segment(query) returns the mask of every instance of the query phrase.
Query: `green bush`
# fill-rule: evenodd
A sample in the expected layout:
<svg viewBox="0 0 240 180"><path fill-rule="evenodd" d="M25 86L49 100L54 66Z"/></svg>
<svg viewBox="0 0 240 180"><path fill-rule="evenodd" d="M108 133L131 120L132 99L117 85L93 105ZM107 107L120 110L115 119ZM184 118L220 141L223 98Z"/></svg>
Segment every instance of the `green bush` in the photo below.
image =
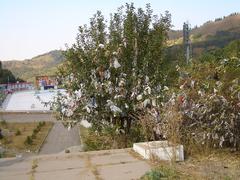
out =
<svg viewBox="0 0 240 180"><path fill-rule="evenodd" d="M85 151L99 150L108 149L115 149L132 147L133 143L137 142L144 141L144 137L141 130L141 126L135 123L132 127L131 131L127 134L123 130L119 130L119 126L112 127L108 126L104 128L101 132L97 132L94 128L89 128L85 130L85 134L81 132L81 136L83 140L84 148Z"/></svg>
<svg viewBox="0 0 240 180"><path fill-rule="evenodd" d="M3 139L4 137L2 133L1 127L0 129L0 139Z"/></svg>
<svg viewBox="0 0 240 180"><path fill-rule="evenodd" d="M35 128L33 131L33 134L37 134L39 132L39 128Z"/></svg>
<svg viewBox="0 0 240 180"><path fill-rule="evenodd" d="M3 137L2 139L2 143L6 145L7 144L9 144L13 141L7 137Z"/></svg>
<svg viewBox="0 0 240 180"><path fill-rule="evenodd" d="M38 131L42 130L41 129L41 125L38 125L35 129Z"/></svg>
<svg viewBox="0 0 240 180"><path fill-rule="evenodd" d="M37 128L40 132L41 127L45 126L46 123L43 121L42 121L38 123Z"/></svg>
<svg viewBox="0 0 240 180"><path fill-rule="evenodd" d="M41 127L45 125L45 122L39 122L37 126L33 131L32 135L32 139L35 139L37 134L41 129Z"/></svg>
<svg viewBox="0 0 240 180"><path fill-rule="evenodd" d="M155 170L151 170L151 171L146 173L142 179L147 180L158 180L162 178L164 178L164 176L162 172L160 171Z"/></svg>
<svg viewBox="0 0 240 180"><path fill-rule="evenodd" d="M17 136L21 135L21 131L18 129L15 133L16 137Z"/></svg>
<svg viewBox="0 0 240 180"><path fill-rule="evenodd" d="M46 122L44 121L40 123L43 125L41 126L45 126L46 124Z"/></svg>
<svg viewBox="0 0 240 180"><path fill-rule="evenodd" d="M1 126L6 127L7 127L7 122L5 120L1 120L3 121L0 121Z"/></svg>
<svg viewBox="0 0 240 180"><path fill-rule="evenodd" d="M29 136L28 135L24 143L27 145L32 145L33 141L31 137Z"/></svg>
<svg viewBox="0 0 240 180"><path fill-rule="evenodd" d="M32 139L36 139L36 134L34 132L31 136Z"/></svg>
<svg viewBox="0 0 240 180"><path fill-rule="evenodd" d="M4 151L5 152L0 152L0 158L5 158L6 156L6 152Z"/></svg>
<svg viewBox="0 0 240 180"><path fill-rule="evenodd" d="M141 180L152 180L169 179L180 179L179 173L174 169L169 167L162 167L164 166L153 169L149 172L147 172L142 178L141 176Z"/></svg>
<svg viewBox="0 0 240 180"><path fill-rule="evenodd" d="M38 125L38 127L42 127L43 126L42 122L39 122Z"/></svg>

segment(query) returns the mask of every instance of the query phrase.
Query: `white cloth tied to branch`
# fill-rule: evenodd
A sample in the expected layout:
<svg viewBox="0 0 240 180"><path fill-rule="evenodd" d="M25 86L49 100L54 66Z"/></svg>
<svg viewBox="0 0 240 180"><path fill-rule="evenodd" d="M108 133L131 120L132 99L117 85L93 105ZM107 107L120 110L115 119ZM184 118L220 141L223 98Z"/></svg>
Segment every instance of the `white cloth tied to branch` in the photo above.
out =
<svg viewBox="0 0 240 180"><path fill-rule="evenodd" d="M107 106L109 106L110 110L115 113L122 113L122 110L118 107L115 105L114 104L111 100L107 100Z"/></svg>

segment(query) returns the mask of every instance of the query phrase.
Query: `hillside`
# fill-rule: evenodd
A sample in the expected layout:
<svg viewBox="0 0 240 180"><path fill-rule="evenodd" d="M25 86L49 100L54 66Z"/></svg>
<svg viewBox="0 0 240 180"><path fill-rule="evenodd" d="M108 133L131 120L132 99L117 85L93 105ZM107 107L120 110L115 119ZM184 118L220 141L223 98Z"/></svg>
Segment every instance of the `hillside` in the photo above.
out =
<svg viewBox="0 0 240 180"><path fill-rule="evenodd" d="M202 26L193 28L191 31L191 38L193 50L193 55L196 56L200 54L205 51L217 48L221 48L225 46L230 42L237 39L240 39L240 14L235 13L223 18L218 18L214 21L209 21L203 24ZM28 81L34 81L34 77L38 75L53 75L56 71L58 66L64 59L62 51L56 50L27 60L21 61L3 61L3 68L9 69L15 76ZM169 49L170 54L177 54L173 53L179 50L182 43L182 30L171 30L169 33L169 39L168 44L170 48Z"/></svg>
<svg viewBox="0 0 240 180"><path fill-rule="evenodd" d="M222 18L218 18L213 21L209 21L203 24L202 26L193 28L191 31L190 36L192 42L193 48L193 52L195 55L199 54L204 51L216 48L221 48L228 44L230 42L237 39L240 39L240 14L238 13L234 13L230 15ZM169 32L169 43L168 41L169 46L178 45L182 44L182 30L179 30L175 31L173 30Z"/></svg>
<svg viewBox="0 0 240 180"><path fill-rule="evenodd" d="M16 82L17 81L21 81L20 79L16 79L12 73L12 72L7 69L3 69L1 60L0 62L0 84L4 84L9 82L12 83ZM1 91L1 86L0 89Z"/></svg>
<svg viewBox="0 0 240 180"><path fill-rule="evenodd" d="M3 67L10 70L15 76L27 81L34 81L35 76L40 75L52 75L56 72L57 68L57 67L64 59L62 52L63 51L57 50L56 50L34 57L34 58L21 61L13 60L15 61L4 61L3 63Z"/></svg>

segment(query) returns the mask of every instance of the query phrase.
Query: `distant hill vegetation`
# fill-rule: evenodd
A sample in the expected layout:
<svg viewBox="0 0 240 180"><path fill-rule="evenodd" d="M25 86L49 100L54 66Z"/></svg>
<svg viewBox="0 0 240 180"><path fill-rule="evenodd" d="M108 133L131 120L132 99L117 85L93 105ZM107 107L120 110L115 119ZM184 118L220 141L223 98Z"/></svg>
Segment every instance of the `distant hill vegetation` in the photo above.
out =
<svg viewBox="0 0 240 180"><path fill-rule="evenodd" d="M42 75L54 75L57 69L58 65L60 65L63 61L64 60L63 51L57 50L55 50L35 57L31 59L20 61L15 60L13 61L4 61L3 63L3 67L10 70L15 76L20 78L24 80L34 82L35 78L35 76Z"/></svg>
<svg viewBox="0 0 240 180"><path fill-rule="evenodd" d="M193 49L193 53L194 57L198 57L200 55L204 52L215 49L222 48L231 42L231 41L240 39L240 13L234 13L222 18L218 18L213 21L209 21L203 24L202 26L193 28L191 31L190 36L192 43ZM28 60L20 61L3 61L3 68L10 70L14 76L22 79L28 81L34 81L35 76L42 75L54 75L57 70L57 68L64 60L63 51L57 50L41 55ZM181 51L182 43L182 30L171 30L169 33L169 39L168 44L169 48L168 55L169 59L177 59L182 55Z"/></svg>
<svg viewBox="0 0 240 180"><path fill-rule="evenodd" d="M18 81L23 81L20 79L15 78L11 71L10 71L7 69L3 69L1 60L0 63L0 84L13 83L17 82ZM0 102L1 100L1 95L0 97Z"/></svg>
<svg viewBox="0 0 240 180"><path fill-rule="evenodd" d="M230 15L222 18L218 18L213 21L209 21L203 24L202 26L193 28L190 33L190 37L192 42L193 49L193 53L194 55L198 55L205 51L223 47L225 46L230 42L234 40L240 39L240 14L238 13L234 13ZM169 33L169 40L168 44L170 47L175 45L179 45L182 44L182 30L171 30Z"/></svg>

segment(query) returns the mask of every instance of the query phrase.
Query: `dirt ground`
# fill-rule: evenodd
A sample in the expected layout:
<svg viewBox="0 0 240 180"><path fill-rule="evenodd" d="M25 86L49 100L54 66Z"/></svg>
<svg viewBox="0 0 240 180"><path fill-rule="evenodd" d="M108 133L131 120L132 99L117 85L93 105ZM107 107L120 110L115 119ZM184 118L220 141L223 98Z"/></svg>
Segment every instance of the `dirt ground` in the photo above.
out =
<svg viewBox="0 0 240 180"><path fill-rule="evenodd" d="M156 167L161 166L167 167L174 170L179 173L179 178L182 179L189 179L200 180L204 179L209 180L239 180L240 178L240 153L232 153L228 151L223 151L221 152L214 152L210 154L206 155L200 155L192 157L189 157L183 162L172 163L155 161L152 165Z"/></svg>
<svg viewBox="0 0 240 180"><path fill-rule="evenodd" d="M7 122L22 122L20 123L31 122L48 121L52 121L52 122L56 121L55 117L53 113L49 113L33 112L29 113L25 112L0 112L0 120L5 120Z"/></svg>
<svg viewBox="0 0 240 180"><path fill-rule="evenodd" d="M11 153L8 155L13 155L24 152L27 150L31 150L33 152L38 151L38 150L42 144L46 136L53 125L53 123L51 122L46 122L35 135L35 137L31 145L26 145L25 142L27 136L31 137L33 133L34 130L38 127L39 123L35 122L23 123L6 123L0 122L0 129L2 130L2 134L4 134L4 139L3 137L0 141L0 147L2 144L4 148L8 148L6 154ZM16 135L17 131L18 132L20 133Z"/></svg>

